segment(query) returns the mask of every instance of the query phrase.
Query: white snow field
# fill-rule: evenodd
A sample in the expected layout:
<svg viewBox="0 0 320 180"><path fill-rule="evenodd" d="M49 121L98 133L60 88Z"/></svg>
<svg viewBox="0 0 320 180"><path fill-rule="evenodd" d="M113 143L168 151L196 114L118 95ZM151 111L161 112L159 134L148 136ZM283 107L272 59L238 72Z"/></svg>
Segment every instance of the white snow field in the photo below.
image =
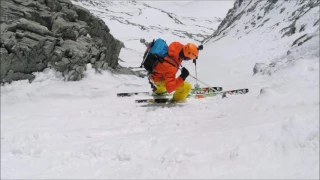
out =
<svg viewBox="0 0 320 180"><path fill-rule="evenodd" d="M198 59L198 78L211 86L221 86L226 90L230 89L249 88L249 94L229 96L223 99L219 96L205 99L190 99L175 106L151 106L133 103L135 99L145 98L149 96L140 96L120 98L116 97L116 93L123 92L151 91L147 79L134 76L112 74L106 71L97 74L88 64L87 78L76 82L65 82L59 74L49 69L41 73L37 73L37 78L30 84L26 81L17 81L1 87L1 179L179 179L319 179L319 26L313 26L315 17L319 17L319 11L316 7L308 12L296 22L306 25L305 30L282 38L281 29L289 25L288 16L301 5L293 1L283 2L282 5L270 11L264 18L271 18L261 28L251 27L244 29L244 24L251 21L250 14L239 19L233 29L228 29L224 37L219 36L206 41ZM175 41L200 43L194 40L172 35L170 29L184 28L159 17L163 25L168 27L166 34L155 30L143 31L138 28L104 19L115 37L123 41L128 49L124 49L119 56L126 62L119 62L124 66L139 66L144 48L138 39L130 43L129 39L147 38L145 40L164 36L168 43ZM216 26L205 19L224 18L233 4L229 2L230 6L216 6L220 13L214 17L206 17L210 8L202 8L201 3L206 7L208 1L193 1L200 12L205 11L200 18L199 25L216 29ZM144 2L129 5L122 1L113 1L116 5L108 7L114 11L122 9L121 3L129 11L138 7ZM183 8L182 3L172 2L168 11L172 12L177 11L177 17L184 16ZM314 37L300 45L291 46L293 42L304 34ZM86 7L96 14L98 6L77 2L73 2ZM195 76L194 65L190 61L182 64L188 68L191 74ZM254 63L263 63L260 73L253 74ZM152 1L145 1L149 6L166 9ZM142 11L149 14L157 10L150 8ZM194 79L188 76L187 81L197 83ZM278 26L272 27L277 21L282 21ZM222 1L209 1L220 5ZM282 6L287 8L279 15ZM143 19L138 24L144 24Z"/></svg>

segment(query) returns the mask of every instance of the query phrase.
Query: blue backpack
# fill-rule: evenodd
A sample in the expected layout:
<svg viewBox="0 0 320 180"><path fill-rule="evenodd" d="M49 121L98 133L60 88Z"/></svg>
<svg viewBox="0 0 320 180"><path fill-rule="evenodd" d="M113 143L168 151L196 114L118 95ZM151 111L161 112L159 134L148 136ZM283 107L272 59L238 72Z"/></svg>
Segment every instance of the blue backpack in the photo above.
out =
<svg viewBox="0 0 320 180"><path fill-rule="evenodd" d="M168 51L168 47L167 43L163 40L164 39L158 38L153 44L151 48L149 53L150 53L159 57L165 58L163 57L167 56Z"/></svg>
<svg viewBox="0 0 320 180"><path fill-rule="evenodd" d="M155 40L154 39L150 46L145 53L143 57L143 61L141 65L141 67L143 66L149 73L153 73L153 67L159 62L163 63L165 55L166 56L168 56L168 46L166 42L163 39L159 38Z"/></svg>

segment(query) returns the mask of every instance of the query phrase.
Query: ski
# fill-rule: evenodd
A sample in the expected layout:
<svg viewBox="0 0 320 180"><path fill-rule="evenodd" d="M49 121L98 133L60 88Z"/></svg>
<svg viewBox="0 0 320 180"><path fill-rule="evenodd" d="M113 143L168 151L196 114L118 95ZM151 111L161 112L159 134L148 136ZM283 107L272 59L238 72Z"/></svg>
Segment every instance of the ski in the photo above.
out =
<svg viewBox="0 0 320 180"><path fill-rule="evenodd" d="M173 98L152 98L148 99L140 99L134 101L137 103L173 103L175 102L171 99ZM217 93L209 93L205 94L190 94L186 97L188 98L192 98L199 99L207 97L213 97L217 95Z"/></svg>
<svg viewBox="0 0 320 180"><path fill-rule="evenodd" d="M221 87L206 87L202 88L195 88L191 89L191 94L198 94L209 93L214 92L221 91L224 89ZM158 96L165 96L172 95L169 93L155 94L152 92L130 92L128 93L117 93L117 96L120 97L128 97L138 95L148 95L153 96L151 95Z"/></svg>
<svg viewBox="0 0 320 180"><path fill-rule="evenodd" d="M223 98L226 97L227 93L229 95L234 95L245 94L249 92L249 89L245 88L244 89L240 89L224 91L215 92L200 94L190 94L186 97L189 98L191 98L200 99L208 97L214 97L219 94L220 94L224 95L222 96ZM155 98L151 99L140 99L134 101L137 103L173 103L172 98Z"/></svg>
<svg viewBox="0 0 320 180"><path fill-rule="evenodd" d="M136 103L168 103L172 102L171 98L157 98L155 99L143 99L135 100Z"/></svg>
<svg viewBox="0 0 320 180"><path fill-rule="evenodd" d="M195 88L191 89L190 93L193 94L202 94L206 93L219 92L223 90L223 88L221 87L205 87L203 88Z"/></svg>

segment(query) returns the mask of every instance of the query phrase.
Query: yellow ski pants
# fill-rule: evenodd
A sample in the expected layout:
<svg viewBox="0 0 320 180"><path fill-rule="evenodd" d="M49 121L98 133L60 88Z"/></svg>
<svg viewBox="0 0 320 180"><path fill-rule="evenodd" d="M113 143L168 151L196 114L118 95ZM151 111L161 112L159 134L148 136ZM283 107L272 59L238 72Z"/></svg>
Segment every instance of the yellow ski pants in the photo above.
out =
<svg viewBox="0 0 320 180"><path fill-rule="evenodd" d="M192 85L188 82L184 81L184 83L178 87L175 91L173 95L173 99L176 101L178 101L185 100L188 95L190 92L192 88ZM154 83L157 89L155 92L156 93L162 93L166 92L166 88L165 83L164 81L159 81L161 82L156 82Z"/></svg>

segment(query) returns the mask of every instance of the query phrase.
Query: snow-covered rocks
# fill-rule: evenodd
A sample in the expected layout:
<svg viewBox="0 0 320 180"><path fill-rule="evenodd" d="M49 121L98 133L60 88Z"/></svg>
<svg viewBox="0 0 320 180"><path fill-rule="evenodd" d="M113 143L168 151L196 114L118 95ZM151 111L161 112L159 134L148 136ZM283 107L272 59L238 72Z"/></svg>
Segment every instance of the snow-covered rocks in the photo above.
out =
<svg viewBox="0 0 320 180"><path fill-rule="evenodd" d="M266 67L267 65L263 63L256 63L253 69L253 75L259 73L263 72L263 71Z"/></svg>
<svg viewBox="0 0 320 180"><path fill-rule="evenodd" d="M260 90L260 95L259 93L258 98L265 98L269 99L270 97L270 99L277 98L280 96L278 92L277 92L273 89L271 88L265 87Z"/></svg>

